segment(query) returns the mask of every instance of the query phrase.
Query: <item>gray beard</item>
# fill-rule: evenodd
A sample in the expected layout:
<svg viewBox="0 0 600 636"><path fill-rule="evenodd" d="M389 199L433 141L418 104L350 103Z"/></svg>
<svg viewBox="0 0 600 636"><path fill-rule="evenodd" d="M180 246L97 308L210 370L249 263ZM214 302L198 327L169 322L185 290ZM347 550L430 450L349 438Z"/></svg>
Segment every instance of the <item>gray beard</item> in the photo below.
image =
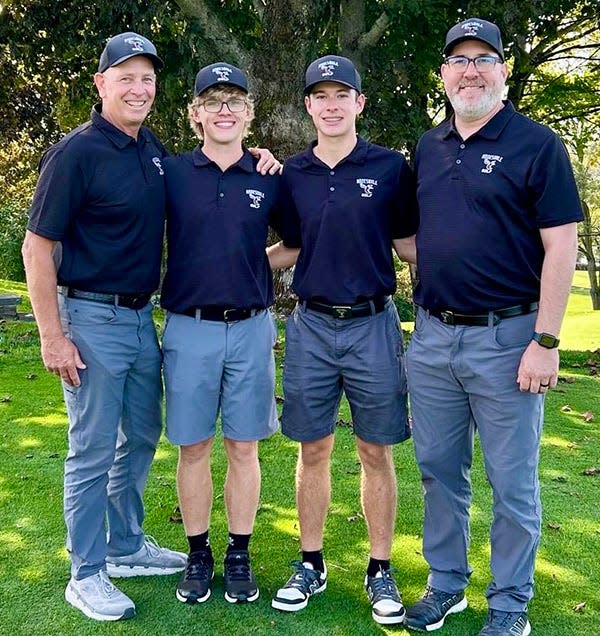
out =
<svg viewBox="0 0 600 636"><path fill-rule="evenodd" d="M457 95L448 96L455 113L463 120L467 122L476 121L484 117L491 112L502 98L504 87L498 89L489 89L485 91L480 100L476 103L471 103L467 104L463 102L462 98Z"/></svg>

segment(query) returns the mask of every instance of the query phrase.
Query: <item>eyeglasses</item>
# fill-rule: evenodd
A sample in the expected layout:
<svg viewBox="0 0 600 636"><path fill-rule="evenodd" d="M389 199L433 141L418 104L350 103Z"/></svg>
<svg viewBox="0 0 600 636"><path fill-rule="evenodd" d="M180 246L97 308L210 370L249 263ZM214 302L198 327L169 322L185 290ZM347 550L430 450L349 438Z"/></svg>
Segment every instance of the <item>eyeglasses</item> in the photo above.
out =
<svg viewBox="0 0 600 636"><path fill-rule="evenodd" d="M210 99L206 100L199 105L204 107L207 112L214 113L219 113L225 104L231 113L241 112L247 107L247 102L245 99L237 98L232 98L225 101L221 101L216 99Z"/></svg>
<svg viewBox="0 0 600 636"><path fill-rule="evenodd" d="M446 57L445 62L454 72L465 72L472 61L476 70L481 73L485 73L491 71L497 63L501 62L500 58L492 55L481 55L471 58L461 55Z"/></svg>

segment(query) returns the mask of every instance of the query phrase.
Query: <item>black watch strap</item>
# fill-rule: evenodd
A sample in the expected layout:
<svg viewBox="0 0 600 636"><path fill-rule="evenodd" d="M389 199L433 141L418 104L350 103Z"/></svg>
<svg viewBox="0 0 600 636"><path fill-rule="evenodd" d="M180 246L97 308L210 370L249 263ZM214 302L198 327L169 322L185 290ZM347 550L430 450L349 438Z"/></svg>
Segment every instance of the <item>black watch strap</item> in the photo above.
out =
<svg viewBox="0 0 600 636"><path fill-rule="evenodd" d="M534 332L532 339L534 340L541 346L548 349L552 349L558 347L560 341L557 337L551 334L547 333L542 333Z"/></svg>

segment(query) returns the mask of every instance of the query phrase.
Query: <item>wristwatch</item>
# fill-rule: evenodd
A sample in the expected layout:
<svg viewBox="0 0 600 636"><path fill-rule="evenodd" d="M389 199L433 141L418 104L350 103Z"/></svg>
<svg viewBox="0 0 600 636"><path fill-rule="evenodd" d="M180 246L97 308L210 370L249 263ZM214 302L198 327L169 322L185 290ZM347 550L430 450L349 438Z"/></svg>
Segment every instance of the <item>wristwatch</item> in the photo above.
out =
<svg viewBox="0 0 600 636"><path fill-rule="evenodd" d="M542 333L534 332L532 339L538 343L541 346L548 349L552 349L558 347L559 343L559 339L553 335L548 333Z"/></svg>

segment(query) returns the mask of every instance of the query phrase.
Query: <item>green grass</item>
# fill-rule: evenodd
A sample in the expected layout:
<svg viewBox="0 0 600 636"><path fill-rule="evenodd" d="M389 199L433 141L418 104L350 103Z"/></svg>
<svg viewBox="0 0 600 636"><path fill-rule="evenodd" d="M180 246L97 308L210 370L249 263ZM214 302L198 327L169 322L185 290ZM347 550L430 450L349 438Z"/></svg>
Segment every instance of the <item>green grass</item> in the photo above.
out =
<svg viewBox="0 0 600 636"><path fill-rule="evenodd" d="M368 550L358 497L359 466L350 429L339 427L333 461L334 494L326 531L326 556L330 569L329 588L295 616L278 613L270 608L270 595L290 575L289 561L298 555L298 534L294 500L294 470L297 447L278 433L259 447L263 476L262 500L251 548L261 592L260 600L248 606L230 606L222 597L222 576L217 569L212 597L205 605L189 607L177 602L174 592L177 576L128 579L118 585L136 601L137 615L133 620L105 625L88 620L64 602L63 593L69 576L62 517L62 472L66 446L66 416L58 380L45 372L39 359L39 343L34 323L0 322L0 508L3 522L0 531L0 632L15 635L101 634L166 635L195 633L208 635L245 634L298 636L308 633L318 636L409 634L401 628L384 628L373 624L362 585ZM540 470L543 502L543 536L536 569L536 597L529 610L535 634L547 636L591 636L600 632L600 571L596 562L600 540L600 475L586 476L584 470L600 466L600 382L588 360L600 364L600 355L590 353L600 345L600 315L591 315L589 297L573 294L562 335L563 342L573 342L572 350L562 352L561 383L548 395ZM392 556L406 603L414 601L422 592L427 570L421 554L422 493L410 441L395 448L399 490L397 526ZM486 614L484 592L489 579L489 532L491 500L478 449L474 460L471 559L474 571L468 591L469 607L462 615L450 618L443 633L458 636L476 635ZM176 449L162 439L146 490L146 531L168 546L186 550L183 526L170 520L177 504L175 486ZM215 494L211 538L218 561L225 548L226 524L221 493L225 462L221 443L214 451ZM0 290L25 294L25 287L0 280ZM586 423L583 413L593 411L596 419ZM581 613L572 609L583 602L585 606Z"/></svg>

